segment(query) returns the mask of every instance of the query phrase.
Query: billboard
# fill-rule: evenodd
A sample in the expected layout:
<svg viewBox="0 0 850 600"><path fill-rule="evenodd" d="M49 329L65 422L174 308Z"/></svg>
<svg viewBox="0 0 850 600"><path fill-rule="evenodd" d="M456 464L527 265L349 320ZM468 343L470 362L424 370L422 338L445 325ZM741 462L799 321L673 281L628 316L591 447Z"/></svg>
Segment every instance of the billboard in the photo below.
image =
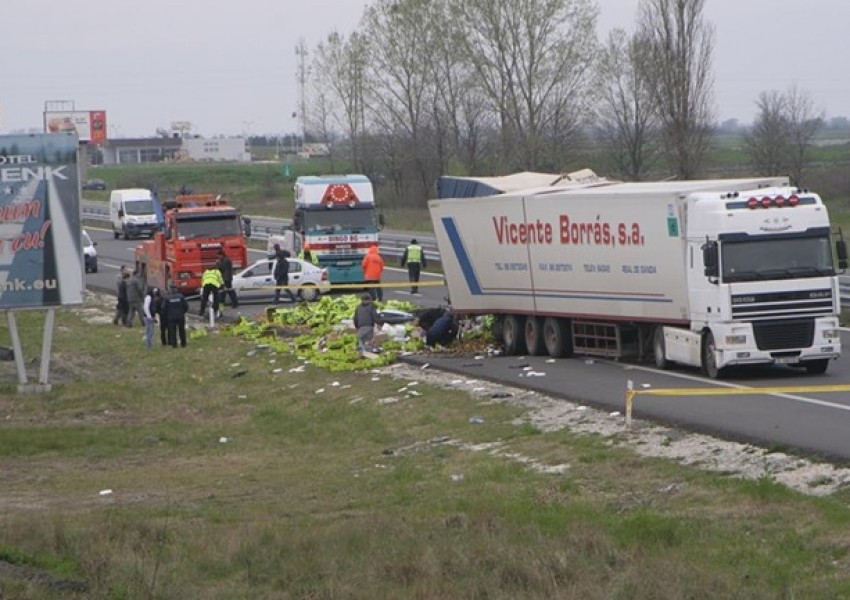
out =
<svg viewBox="0 0 850 600"><path fill-rule="evenodd" d="M38 308L83 304L84 280L77 135L73 133L0 136L0 309Z"/></svg>
<svg viewBox="0 0 850 600"><path fill-rule="evenodd" d="M107 127L105 110L97 110L95 111L44 111L44 126L45 132L52 133L69 132L76 133L80 141L96 145L106 142L106 133Z"/></svg>

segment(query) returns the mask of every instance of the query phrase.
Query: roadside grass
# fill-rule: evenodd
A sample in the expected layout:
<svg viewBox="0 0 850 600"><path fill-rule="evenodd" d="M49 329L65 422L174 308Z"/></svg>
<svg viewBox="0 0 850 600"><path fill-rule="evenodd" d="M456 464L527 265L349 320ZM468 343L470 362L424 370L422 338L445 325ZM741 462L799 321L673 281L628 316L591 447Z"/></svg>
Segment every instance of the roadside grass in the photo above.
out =
<svg viewBox="0 0 850 600"><path fill-rule="evenodd" d="M54 345L54 389L43 395L18 395L7 364L0 375L0 597L44 599L67 598L419 598L716 599L834 598L850 596L850 496L845 491L828 498L805 497L767 479L745 481L682 467L666 460L637 458L619 439L575 434L567 430L544 433L523 422L521 407L470 396L458 389L408 385L381 372L330 373L308 365L303 373L289 370L304 364L295 357L276 353L224 332L192 338L187 349L143 349L141 328L118 328L97 315L93 297L87 310L59 310ZM18 317L30 370L36 370L42 314L24 311ZM548 466L565 465L561 474L540 473L523 458ZM483 424L470 423L471 415L483 416Z"/></svg>

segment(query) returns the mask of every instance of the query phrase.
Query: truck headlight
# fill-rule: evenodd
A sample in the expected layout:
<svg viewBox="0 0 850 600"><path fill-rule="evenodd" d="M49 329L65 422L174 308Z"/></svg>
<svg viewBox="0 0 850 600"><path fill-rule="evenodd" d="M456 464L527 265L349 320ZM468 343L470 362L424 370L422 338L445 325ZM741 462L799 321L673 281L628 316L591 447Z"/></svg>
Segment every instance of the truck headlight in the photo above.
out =
<svg viewBox="0 0 850 600"><path fill-rule="evenodd" d="M725 343L727 346L734 345L741 345L745 344L747 339L746 335L735 334L737 335L729 335L725 336Z"/></svg>
<svg viewBox="0 0 850 600"><path fill-rule="evenodd" d="M836 339L840 337L840 330L836 328L832 328L828 329L823 329L823 337L827 339Z"/></svg>

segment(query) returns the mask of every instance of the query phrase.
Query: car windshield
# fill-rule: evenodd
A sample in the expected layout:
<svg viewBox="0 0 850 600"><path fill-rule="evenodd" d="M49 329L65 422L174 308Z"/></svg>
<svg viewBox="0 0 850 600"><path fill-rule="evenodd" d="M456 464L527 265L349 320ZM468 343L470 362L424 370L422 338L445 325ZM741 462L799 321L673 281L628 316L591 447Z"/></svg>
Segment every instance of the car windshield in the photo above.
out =
<svg viewBox="0 0 850 600"><path fill-rule="evenodd" d="M189 239L203 237L242 236L241 220L237 214L230 214L228 215L216 216L212 217L207 215L202 217L182 216L177 218L178 236L184 239Z"/></svg>
<svg viewBox="0 0 850 600"><path fill-rule="evenodd" d="M137 200L125 201L124 205L125 207L125 214L130 215L149 215L155 212L152 200Z"/></svg>
<svg viewBox="0 0 850 600"><path fill-rule="evenodd" d="M828 235L776 239L733 241L723 242L721 259L723 278L724 282L734 282L808 277L829 276L834 274L833 260Z"/></svg>

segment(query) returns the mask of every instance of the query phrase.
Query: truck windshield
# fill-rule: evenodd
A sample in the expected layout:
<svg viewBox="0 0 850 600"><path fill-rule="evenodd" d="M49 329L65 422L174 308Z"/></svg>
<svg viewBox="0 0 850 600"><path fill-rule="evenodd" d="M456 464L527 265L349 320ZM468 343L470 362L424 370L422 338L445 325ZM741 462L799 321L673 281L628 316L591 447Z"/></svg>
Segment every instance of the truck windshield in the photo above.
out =
<svg viewBox="0 0 850 600"><path fill-rule="evenodd" d="M780 239L750 239L742 241L727 241L722 244L721 264L724 282L733 282L827 276L834 275L833 260L828 236L787 237Z"/></svg>
<svg viewBox="0 0 850 600"><path fill-rule="evenodd" d="M355 232L375 229L374 209L368 209L350 209L346 210L336 209L317 211L305 211L303 214L305 233L332 233L337 231Z"/></svg>
<svg viewBox="0 0 850 600"><path fill-rule="evenodd" d="M124 202L124 206L125 214L130 215L151 215L155 212L152 200L131 200Z"/></svg>
<svg viewBox="0 0 850 600"><path fill-rule="evenodd" d="M218 217L212 217L208 216L198 217L185 216L181 217L177 220L177 235L183 239L189 239L203 237L242 236L241 220L238 215L225 215Z"/></svg>

